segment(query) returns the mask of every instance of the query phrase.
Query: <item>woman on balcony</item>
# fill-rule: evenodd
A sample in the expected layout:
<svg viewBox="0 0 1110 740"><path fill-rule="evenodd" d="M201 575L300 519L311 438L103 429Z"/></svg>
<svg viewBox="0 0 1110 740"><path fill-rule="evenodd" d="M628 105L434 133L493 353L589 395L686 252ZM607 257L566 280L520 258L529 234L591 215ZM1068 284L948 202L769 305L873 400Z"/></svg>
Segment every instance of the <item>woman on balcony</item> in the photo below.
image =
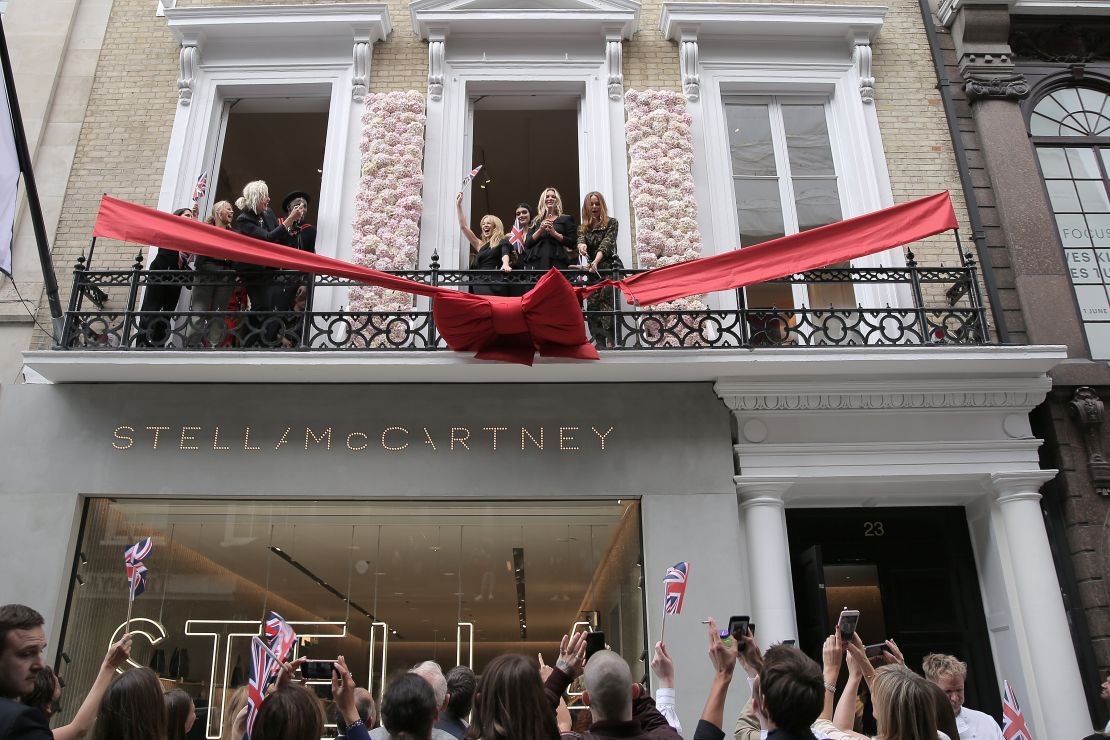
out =
<svg viewBox="0 0 1110 740"><path fill-rule="evenodd" d="M195 274L190 307L190 312L210 312L225 311L235 286L234 263L229 260L212 258L198 255L195 261ZM221 316L190 317L187 339L187 346L197 346L206 341L209 347L218 346L227 332L225 319ZM212 213L205 223L230 231L234 212L229 201L220 201L213 206Z"/></svg>
<svg viewBox="0 0 1110 740"><path fill-rule="evenodd" d="M537 215L533 221L526 237L523 260L526 269L546 271L552 267L567 269L575 260L573 255L575 228L574 218L564 214L561 196L555 188L549 187L544 190L537 205Z"/></svg>
<svg viewBox="0 0 1110 740"><path fill-rule="evenodd" d="M609 216L605 199L599 192L593 191L585 197L582 208L581 221L577 231L578 269L596 274L600 271L607 272L624 268L616 250L616 242L619 224L616 219ZM611 287L594 292L587 300L587 310L591 313L588 323L594 343L598 346L613 347L615 340L612 310L615 304L615 291Z"/></svg>
<svg viewBox="0 0 1110 740"><path fill-rule="evenodd" d="M507 273L512 271L510 264L511 246L506 237L503 224L498 217L488 214L483 216L480 222L481 237L477 236L469 227L462 207L463 193L459 192L456 198L456 207L460 228L471 246L471 269L483 271L500 270ZM478 277L479 284L471 284L470 290L473 294L506 296L506 286L493 284L496 278L487 275Z"/></svg>
<svg viewBox="0 0 1110 740"><path fill-rule="evenodd" d="M161 277L149 275L140 310L141 314L138 320L138 334L136 342L139 346L160 347L165 345L170 335L174 316L170 313L176 310L182 287L188 281L188 277L167 276ZM182 271L188 269L188 254L170 249L158 248L156 253L148 268L149 271ZM174 216L196 220L196 215L191 206L174 210Z"/></svg>

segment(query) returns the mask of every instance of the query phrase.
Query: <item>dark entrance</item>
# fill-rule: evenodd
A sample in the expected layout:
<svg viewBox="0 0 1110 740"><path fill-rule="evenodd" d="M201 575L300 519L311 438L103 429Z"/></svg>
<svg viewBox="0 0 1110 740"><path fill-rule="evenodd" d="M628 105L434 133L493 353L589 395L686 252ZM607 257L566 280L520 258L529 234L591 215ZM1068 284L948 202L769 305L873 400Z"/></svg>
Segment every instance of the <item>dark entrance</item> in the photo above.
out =
<svg viewBox="0 0 1110 740"><path fill-rule="evenodd" d="M1001 701L964 510L960 507L894 508L787 510L787 519L800 645L805 652L820 662L822 642L832 631L839 613L845 607L861 611L858 632L866 645L894 638L906 657L907 666L920 673L923 656L932 652L951 653L968 664L965 705L1001 717Z"/></svg>

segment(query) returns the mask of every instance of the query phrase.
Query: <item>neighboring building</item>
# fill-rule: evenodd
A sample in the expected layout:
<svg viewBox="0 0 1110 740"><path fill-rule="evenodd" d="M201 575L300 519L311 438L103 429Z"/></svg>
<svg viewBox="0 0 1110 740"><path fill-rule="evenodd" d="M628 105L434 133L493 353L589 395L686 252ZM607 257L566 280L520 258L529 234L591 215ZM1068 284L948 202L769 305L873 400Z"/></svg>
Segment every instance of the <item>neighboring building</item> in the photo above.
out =
<svg viewBox="0 0 1110 740"><path fill-rule="evenodd" d="M617 304L612 348L597 362L484 363L443 349L426 305L320 278L305 313L161 315L140 311L142 293L159 280L141 246L88 240L102 193L169 211L190 204L198 175L210 173L202 213L258 176L269 182L275 206L294 188L309 191L318 254L413 271L416 278L465 284L468 260L453 205L460 179L477 162L487 167L465 195L471 222L487 211L504 217L554 184L573 214L587 191L603 192L621 226L616 248L625 266L645 268L746 246L949 189L961 224L970 224L919 6L649 2L629 0L477 0L275 5L115 0L61 210L53 253L60 267L80 264L60 347L37 335L25 357L28 382L0 391L5 597L42 606L68 682L80 693L127 612L121 547L152 535L151 581L133 609L143 634L135 657L208 704L207 737L220 737L223 692L242 679L247 641L269 608L296 622L312 658L344 652L375 692L388 671L426 657L481 666L500 650L548 651L576 624L600 626L640 677L661 627L662 575L676 561L692 562L684 613L668 618L666 639L680 669L680 717L692 728L709 684L701 618L750 614L764 644L792 638L814 653L844 606L858 606L867 642L895 637L912 663L938 649L969 660L968 703L1000 716L999 683L1014 683L1034 733L1081 737L1091 729L1038 493L1048 479L1028 417L1050 391L1049 373L1066 355L1050 338L1005 334L1018 290L993 270L1007 244L959 245L950 233L804 277L677 303L668 315ZM191 332L197 320L218 322L215 337ZM738 712L746 695L737 689L728 710Z"/></svg>
<svg viewBox="0 0 1110 740"><path fill-rule="evenodd" d="M1110 19L1099 3L1018 2L1005 4L943 3L937 15L950 32L939 35L949 48L947 74L963 82L961 129L969 151L986 238L1009 247L1005 280L1014 292L1007 311L1016 337L1031 343L1066 344L1069 358L1051 371L1052 391L1032 415L1033 432L1047 441L1041 456L1045 467L1061 473L1044 484L1042 504L1065 597L1073 639L1083 672L1090 713L1098 728L1106 725L1107 708L1093 688L1110 668L1110 604L1107 518L1110 514L1110 471L1105 456L1104 402L1110 381L1110 298L1110 102Z"/></svg>

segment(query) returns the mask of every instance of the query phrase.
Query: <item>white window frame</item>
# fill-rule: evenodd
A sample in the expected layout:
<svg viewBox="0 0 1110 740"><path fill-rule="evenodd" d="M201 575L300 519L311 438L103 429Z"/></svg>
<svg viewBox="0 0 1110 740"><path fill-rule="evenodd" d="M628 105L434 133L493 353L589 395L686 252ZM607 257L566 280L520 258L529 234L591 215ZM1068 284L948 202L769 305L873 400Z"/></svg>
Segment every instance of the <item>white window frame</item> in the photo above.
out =
<svg viewBox="0 0 1110 740"><path fill-rule="evenodd" d="M680 44L680 70L692 120L695 152L694 176L705 255L709 256L737 249L739 229L729 156L729 137L725 121L724 100L740 96L802 96L824 100L844 220L893 205L893 196L873 99L874 81L870 76L871 43L881 29L886 10L884 6L856 6L664 2L661 18L662 34ZM863 307L913 306L911 287L891 284L856 285L856 298ZM854 267L905 267L905 256L900 248L852 261ZM721 309L736 307L734 293L715 295Z"/></svg>
<svg viewBox="0 0 1110 740"><path fill-rule="evenodd" d="M368 85L373 44L387 37L391 29L387 6L379 3L166 8L167 25L181 43L180 60L179 99L169 143L158 208L168 211L189 201L198 175L213 166L226 126L225 100L237 98L328 97L328 122L319 202L314 210L318 230L317 253L348 260L353 236L354 199L360 168L361 117ZM318 289L313 299L319 310L333 310L346 300L346 289ZM210 205L215 191L211 187L202 211ZM210 184L218 173L209 172Z"/></svg>
<svg viewBox="0 0 1110 740"><path fill-rule="evenodd" d="M485 2L470 8L471 0L413 0L410 9L415 34L429 42L428 92L423 200L419 260L425 266L436 251L444 269L465 267L465 250L453 205L463 175L472 168L471 100L475 94L524 94L555 91L580 95L579 120L579 183L581 192L599 191L607 195L614 217L625 226L618 233L618 252L627 265L632 256L623 95L622 41L630 39L638 27L640 3L633 0L560 0L561 7L528 7L506 0L501 8L490 8ZM563 203L567 213L576 213L581 204ZM470 192L465 193L464 211L468 212ZM539 192L521 195L530 202Z"/></svg>

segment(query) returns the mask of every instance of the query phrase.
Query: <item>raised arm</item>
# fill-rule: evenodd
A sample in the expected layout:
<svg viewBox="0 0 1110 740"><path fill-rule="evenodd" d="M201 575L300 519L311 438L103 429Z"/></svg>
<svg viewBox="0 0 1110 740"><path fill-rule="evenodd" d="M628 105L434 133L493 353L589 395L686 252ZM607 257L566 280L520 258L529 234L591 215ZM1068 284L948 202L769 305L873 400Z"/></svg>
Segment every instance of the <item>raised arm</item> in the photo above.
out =
<svg viewBox="0 0 1110 740"><path fill-rule="evenodd" d="M826 639L822 651L824 694L824 704L819 719L827 720L832 719L836 685L844 658L844 650L838 631Z"/></svg>
<svg viewBox="0 0 1110 740"><path fill-rule="evenodd" d="M833 718L834 725L840 730L853 730L855 722L857 694L862 678L862 670L852 652L847 652L848 677L846 685L837 704Z"/></svg>
<svg viewBox="0 0 1110 740"><path fill-rule="evenodd" d="M115 675L116 669L124 665L130 655L132 638L130 633L126 633L121 640L110 647L102 662L100 669L92 686L70 724L54 730L54 737L59 740L78 740L86 735L94 724L101 701Z"/></svg>
<svg viewBox="0 0 1110 740"><path fill-rule="evenodd" d="M694 736L696 740L720 740L724 735L722 728L725 701L738 657L737 649L733 644L725 645L721 640L715 619L709 618L708 623L709 649L708 654L714 670L714 678L697 728Z"/></svg>
<svg viewBox="0 0 1110 740"><path fill-rule="evenodd" d="M456 199L456 209L461 231L471 245L476 248L480 246L481 242L471 229L468 224L462 208L463 196L463 192L458 192Z"/></svg>

